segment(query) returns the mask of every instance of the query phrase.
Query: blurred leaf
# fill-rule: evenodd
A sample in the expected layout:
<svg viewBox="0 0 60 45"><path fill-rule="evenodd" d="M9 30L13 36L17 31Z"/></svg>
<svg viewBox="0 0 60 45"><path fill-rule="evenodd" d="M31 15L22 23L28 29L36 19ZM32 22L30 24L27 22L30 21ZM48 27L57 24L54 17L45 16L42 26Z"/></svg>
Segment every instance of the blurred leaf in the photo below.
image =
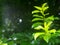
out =
<svg viewBox="0 0 60 45"><path fill-rule="evenodd" d="M44 34L46 35L42 38L48 43L50 38L51 38L51 34L47 33L49 34Z"/></svg>
<svg viewBox="0 0 60 45"><path fill-rule="evenodd" d="M2 43L4 44L0 44L3 45L9 45L6 43Z"/></svg>
<svg viewBox="0 0 60 45"><path fill-rule="evenodd" d="M50 7L46 6L48 7L44 7L43 10L44 11L48 9Z"/></svg>
<svg viewBox="0 0 60 45"><path fill-rule="evenodd" d="M42 5L42 9L44 10L42 10L43 12L49 8L47 5L47 3L45 3Z"/></svg>
<svg viewBox="0 0 60 45"><path fill-rule="evenodd" d="M53 29L48 32L53 33L55 34L56 31L57 30Z"/></svg>
<svg viewBox="0 0 60 45"><path fill-rule="evenodd" d="M39 22L37 22L33 24L32 27L33 28L37 27L38 26L42 24Z"/></svg>
<svg viewBox="0 0 60 45"><path fill-rule="evenodd" d="M44 35L44 32L36 32L38 33L33 33L34 39L36 40L40 35Z"/></svg>
<svg viewBox="0 0 60 45"><path fill-rule="evenodd" d="M43 18L44 17L36 14L32 16L35 17Z"/></svg>
<svg viewBox="0 0 60 45"><path fill-rule="evenodd" d="M42 26L38 26L33 29L37 29L36 30L44 29Z"/></svg>
<svg viewBox="0 0 60 45"><path fill-rule="evenodd" d="M48 28L49 30L49 28L52 23L52 21L50 22L48 22L48 25L47 23L46 28Z"/></svg>
<svg viewBox="0 0 60 45"><path fill-rule="evenodd" d="M32 14L40 12L38 11L40 10L36 10L32 11Z"/></svg>
<svg viewBox="0 0 60 45"><path fill-rule="evenodd" d="M44 8L47 4L48 3L43 3L42 8Z"/></svg>
<svg viewBox="0 0 60 45"><path fill-rule="evenodd" d="M56 20L59 20L59 18L57 17L53 18Z"/></svg>
<svg viewBox="0 0 60 45"><path fill-rule="evenodd" d="M42 20L44 19L39 18L35 18L31 20L33 21L31 22Z"/></svg>
<svg viewBox="0 0 60 45"><path fill-rule="evenodd" d="M47 21L53 21L54 20L54 16L49 16L51 17L48 17L44 20Z"/></svg>
<svg viewBox="0 0 60 45"><path fill-rule="evenodd" d="M52 21L47 23L45 21L44 24L44 30L47 31L48 31L48 28L49 30L51 23L52 25Z"/></svg>
<svg viewBox="0 0 60 45"><path fill-rule="evenodd" d="M35 6L34 5L35 8L41 11L43 9L41 7Z"/></svg>

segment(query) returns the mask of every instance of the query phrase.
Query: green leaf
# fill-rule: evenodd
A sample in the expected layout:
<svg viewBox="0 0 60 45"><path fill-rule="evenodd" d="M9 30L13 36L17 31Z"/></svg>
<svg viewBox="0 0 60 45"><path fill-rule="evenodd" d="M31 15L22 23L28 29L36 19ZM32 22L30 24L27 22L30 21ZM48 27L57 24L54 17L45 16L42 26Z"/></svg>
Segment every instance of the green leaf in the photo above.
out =
<svg viewBox="0 0 60 45"><path fill-rule="evenodd" d="M3 43L0 45L9 45L7 43Z"/></svg>
<svg viewBox="0 0 60 45"><path fill-rule="evenodd" d="M44 23L44 27L45 31L48 31L50 27L50 26L52 23L52 21L47 23L45 21Z"/></svg>
<svg viewBox="0 0 60 45"><path fill-rule="evenodd" d="M33 29L37 29L36 30L44 29L42 26L38 26Z"/></svg>
<svg viewBox="0 0 60 45"><path fill-rule="evenodd" d="M44 30L47 31L48 31L48 28L49 30L51 23L52 25L52 21L47 23L45 21L44 24Z"/></svg>
<svg viewBox="0 0 60 45"><path fill-rule="evenodd" d="M53 33L55 34L56 31L57 30L53 29L48 32Z"/></svg>
<svg viewBox="0 0 60 45"><path fill-rule="evenodd" d="M37 23L33 23L32 28L34 28L42 24L39 22L35 22Z"/></svg>
<svg viewBox="0 0 60 45"><path fill-rule="evenodd" d="M49 23L48 21L47 27L51 27L50 26L53 22L51 20Z"/></svg>
<svg viewBox="0 0 60 45"><path fill-rule="evenodd" d="M43 9L47 4L48 3L44 3L42 6Z"/></svg>
<svg viewBox="0 0 60 45"><path fill-rule="evenodd" d="M44 14L47 15L49 15L49 13Z"/></svg>
<svg viewBox="0 0 60 45"><path fill-rule="evenodd" d="M51 34L47 33L48 34L44 34L46 35L42 38L48 43L50 38L51 38Z"/></svg>
<svg viewBox="0 0 60 45"><path fill-rule="evenodd" d="M43 18L44 17L36 14L32 16L35 17Z"/></svg>
<svg viewBox="0 0 60 45"><path fill-rule="evenodd" d="M44 3L42 6L42 8L43 12L49 8L47 5L47 3Z"/></svg>
<svg viewBox="0 0 60 45"><path fill-rule="evenodd" d="M42 20L44 19L39 18L35 18L31 20L33 21L31 22Z"/></svg>
<svg viewBox="0 0 60 45"><path fill-rule="evenodd" d="M35 6L34 5L35 8L41 11L43 9L41 7Z"/></svg>
<svg viewBox="0 0 60 45"><path fill-rule="evenodd" d="M32 14L40 12L38 11L40 10L36 10L32 11Z"/></svg>
<svg viewBox="0 0 60 45"><path fill-rule="evenodd" d="M54 20L54 16L53 15L51 16L46 18L45 21L49 21L47 22L52 21Z"/></svg>
<svg viewBox="0 0 60 45"><path fill-rule="evenodd" d="M38 33L33 33L34 39L36 40L39 36L44 35L44 32L36 32Z"/></svg>
<svg viewBox="0 0 60 45"><path fill-rule="evenodd" d="M44 7L43 10L44 11L48 9L50 7L46 6L48 7Z"/></svg>

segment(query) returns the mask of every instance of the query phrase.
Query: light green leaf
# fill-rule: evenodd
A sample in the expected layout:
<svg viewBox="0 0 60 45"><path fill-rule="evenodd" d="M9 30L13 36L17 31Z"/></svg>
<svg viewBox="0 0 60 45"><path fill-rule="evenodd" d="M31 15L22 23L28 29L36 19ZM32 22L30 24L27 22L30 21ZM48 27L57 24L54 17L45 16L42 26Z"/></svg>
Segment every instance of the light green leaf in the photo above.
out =
<svg viewBox="0 0 60 45"><path fill-rule="evenodd" d="M34 5L35 8L41 11L43 9L41 7L35 6Z"/></svg>
<svg viewBox="0 0 60 45"><path fill-rule="evenodd" d="M51 27L49 26L54 22L50 21L52 22L48 22L47 27Z"/></svg>
<svg viewBox="0 0 60 45"><path fill-rule="evenodd" d="M40 36L45 34L43 33L45 32L38 32L33 34L35 40Z"/></svg>
<svg viewBox="0 0 60 45"><path fill-rule="evenodd" d="M44 23L44 27L45 31L48 31L50 27L50 26L52 23L52 21L47 23L45 21Z"/></svg>
<svg viewBox="0 0 60 45"><path fill-rule="evenodd" d="M51 34L47 33L49 34L44 34L46 35L42 38L48 43L50 38L51 38Z"/></svg>
<svg viewBox="0 0 60 45"><path fill-rule="evenodd" d="M6 43L2 43L4 44L0 44L3 45L9 45Z"/></svg>
<svg viewBox="0 0 60 45"><path fill-rule="evenodd" d="M44 29L42 26L38 26L33 29L37 29L36 30Z"/></svg>
<svg viewBox="0 0 60 45"><path fill-rule="evenodd" d="M34 28L42 24L39 22L35 22L37 23L33 23L32 28Z"/></svg>
<svg viewBox="0 0 60 45"><path fill-rule="evenodd" d="M32 16L35 17L43 18L44 17L36 14Z"/></svg>
<svg viewBox="0 0 60 45"><path fill-rule="evenodd" d="M39 18L35 18L31 20L33 21L31 22L42 20L44 19Z"/></svg>
<svg viewBox="0 0 60 45"><path fill-rule="evenodd" d="M36 10L32 11L32 14L40 12L38 11L40 10Z"/></svg>
<svg viewBox="0 0 60 45"><path fill-rule="evenodd" d="M53 29L48 32L53 33L55 34L56 31L57 30Z"/></svg>
<svg viewBox="0 0 60 45"><path fill-rule="evenodd" d="M49 29L51 24L52 24L52 21L47 23L45 21L44 23L44 27L45 31L49 31L47 30Z"/></svg>
<svg viewBox="0 0 60 45"><path fill-rule="evenodd" d="M42 6L43 9L47 4L48 3L44 3Z"/></svg>
<svg viewBox="0 0 60 45"><path fill-rule="evenodd" d="M47 17L45 21L53 21L54 20L54 16L51 16Z"/></svg>
<svg viewBox="0 0 60 45"><path fill-rule="evenodd" d="M46 6L48 7L44 7L43 10L44 11L48 9L50 7Z"/></svg>

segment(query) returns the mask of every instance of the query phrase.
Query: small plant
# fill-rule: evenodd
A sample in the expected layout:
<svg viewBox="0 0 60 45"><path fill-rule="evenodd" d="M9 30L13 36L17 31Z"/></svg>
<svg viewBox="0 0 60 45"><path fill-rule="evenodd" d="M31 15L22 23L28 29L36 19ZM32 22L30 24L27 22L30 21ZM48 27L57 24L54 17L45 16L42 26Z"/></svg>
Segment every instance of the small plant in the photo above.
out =
<svg viewBox="0 0 60 45"><path fill-rule="evenodd" d="M44 3L41 7L35 6L34 6L37 10L32 11L33 16L32 23L33 21L32 28L38 31L40 32L37 32L33 33L33 34L35 41L38 37L43 39L48 43L51 38L55 36L53 35L56 35L56 32L60 32L60 31L56 31L56 29L52 28L51 29L54 19L55 19L54 15L48 15L50 14L46 12L49 7L48 7L47 3Z"/></svg>

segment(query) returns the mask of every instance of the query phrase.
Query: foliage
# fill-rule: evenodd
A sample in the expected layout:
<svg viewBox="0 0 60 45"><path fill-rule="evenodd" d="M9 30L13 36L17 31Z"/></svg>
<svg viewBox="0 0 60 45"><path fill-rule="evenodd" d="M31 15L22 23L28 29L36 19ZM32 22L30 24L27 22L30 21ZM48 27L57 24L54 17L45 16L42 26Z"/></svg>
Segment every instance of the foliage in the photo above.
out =
<svg viewBox="0 0 60 45"><path fill-rule="evenodd" d="M59 18L56 17L60 17L60 15L58 13L60 9L59 10L60 6L59 8L60 4L59 5L60 1L56 0L0 0L0 45L60 45L60 20L55 20ZM33 24L32 28L34 28L34 30L30 29L31 25L31 20L32 18L31 12L33 9L34 11L32 12L33 16L33 21L32 19ZM49 4L43 7L45 7L46 8L42 8L41 4L42 6L42 3L46 2ZM45 29L42 29L46 27L45 26L49 28L47 28L49 33L50 34L47 34L45 33ZM41 14L43 14L41 10L43 10L45 15L45 19L47 20L43 21L44 19L43 20L44 16ZM22 19L22 22L19 23L19 19ZM35 36L35 40L33 39L32 32L34 36L35 34L34 38ZM35 8L34 8L31 7L32 5L33 7L34 5ZM48 43L46 43L47 41L45 40L48 40ZM34 9L36 8L37 9L36 10ZM49 10L47 10L48 7ZM5 20L6 17L6 22ZM46 36L44 35L46 34ZM51 38L50 36L51 34ZM48 37L49 35L49 39ZM35 6L36 5L38 6ZM49 5L49 8L48 6ZM50 13L47 13L48 12ZM48 26L49 25L51 26Z"/></svg>
<svg viewBox="0 0 60 45"><path fill-rule="evenodd" d="M55 36L55 38L57 33L55 32L58 32L56 29L52 28L53 24L52 26L54 19L57 19L53 16L55 15L48 15L50 14L46 12L49 7L48 7L47 3L44 3L44 5L43 3L41 7L35 6L34 6L37 10L32 11L33 17L32 21L33 23L32 28L36 29L34 30L39 30L39 32L37 32L33 33L34 39L36 40L39 36L39 38L43 38L47 43L49 42L51 38ZM59 33L60 33L60 32L59 31Z"/></svg>
<svg viewBox="0 0 60 45"><path fill-rule="evenodd" d="M9 45L7 43L3 43L2 39L1 41L0 39L0 45Z"/></svg>

